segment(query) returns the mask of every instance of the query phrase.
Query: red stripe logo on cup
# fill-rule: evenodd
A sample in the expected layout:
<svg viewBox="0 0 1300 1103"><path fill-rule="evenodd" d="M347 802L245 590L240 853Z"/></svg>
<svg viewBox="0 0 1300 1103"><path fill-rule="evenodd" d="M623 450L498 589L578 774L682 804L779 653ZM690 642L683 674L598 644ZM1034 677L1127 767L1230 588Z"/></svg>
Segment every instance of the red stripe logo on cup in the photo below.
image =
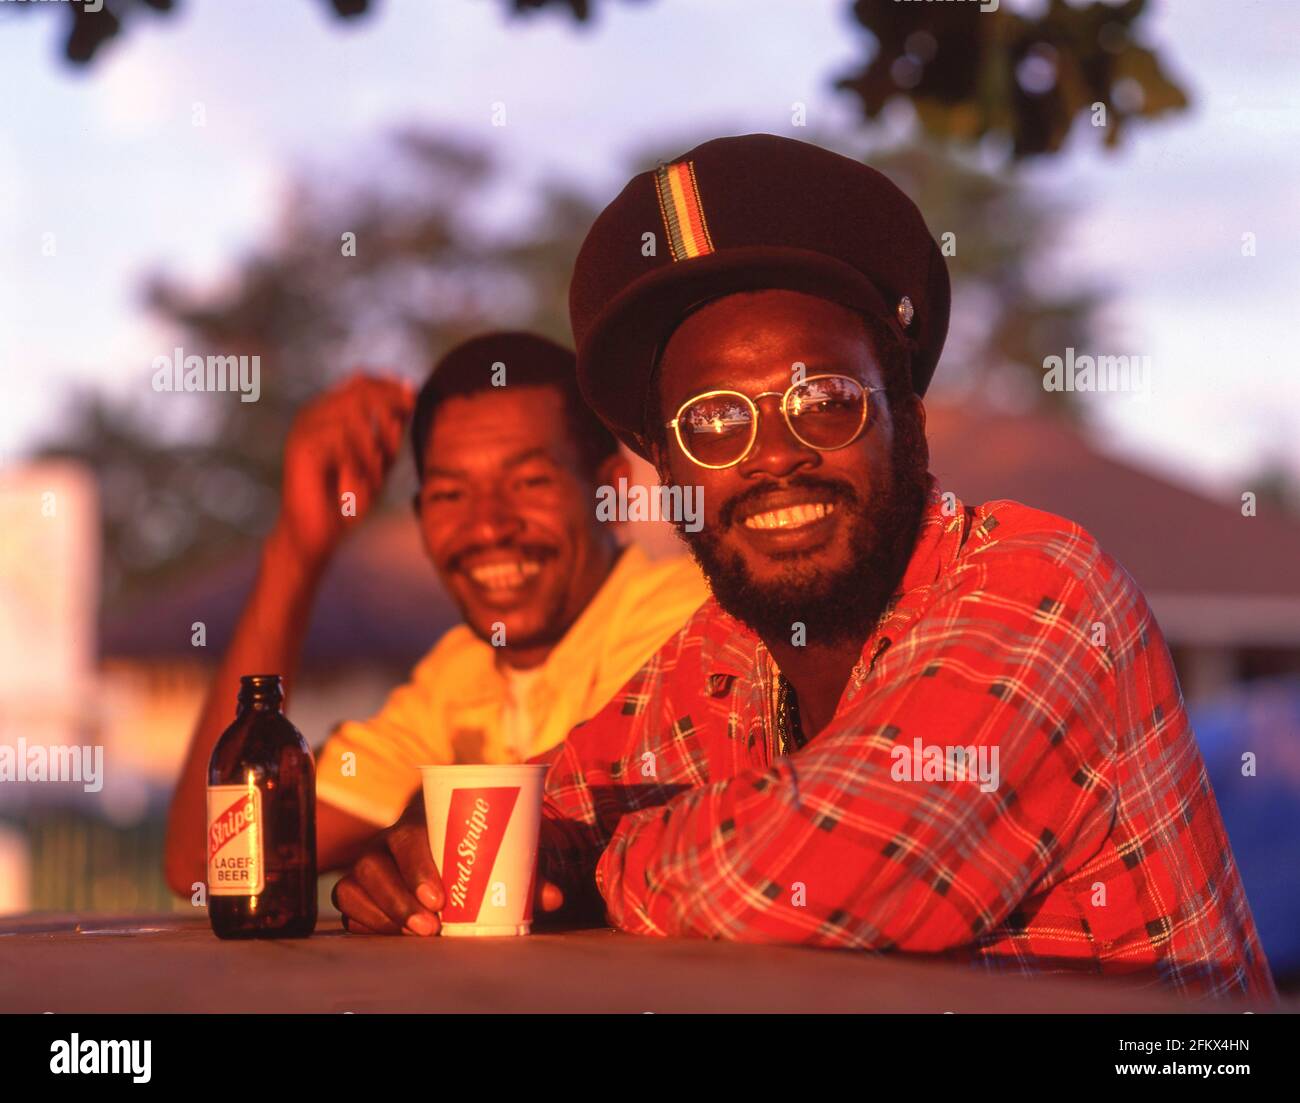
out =
<svg viewBox="0 0 1300 1103"><path fill-rule="evenodd" d="M447 894L447 903L442 912L443 922L475 922L508 824L519 793L519 787L455 789L451 796L442 864L440 870Z"/></svg>

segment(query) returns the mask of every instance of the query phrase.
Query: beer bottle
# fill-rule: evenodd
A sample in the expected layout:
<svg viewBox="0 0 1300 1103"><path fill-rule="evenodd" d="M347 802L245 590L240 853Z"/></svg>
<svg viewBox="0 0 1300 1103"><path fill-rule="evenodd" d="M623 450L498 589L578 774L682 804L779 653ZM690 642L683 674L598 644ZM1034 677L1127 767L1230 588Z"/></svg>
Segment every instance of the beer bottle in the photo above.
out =
<svg viewBox="0 0 1300 1103"><path fill-rule="evenodd" d="M207 794L207 869L209 918L216 936L227 939L305 937L314 931L317 915L314 760L309 746L281 710L283 696L279 674L241 676L236 719L216 743L209 763Z"/></svg>

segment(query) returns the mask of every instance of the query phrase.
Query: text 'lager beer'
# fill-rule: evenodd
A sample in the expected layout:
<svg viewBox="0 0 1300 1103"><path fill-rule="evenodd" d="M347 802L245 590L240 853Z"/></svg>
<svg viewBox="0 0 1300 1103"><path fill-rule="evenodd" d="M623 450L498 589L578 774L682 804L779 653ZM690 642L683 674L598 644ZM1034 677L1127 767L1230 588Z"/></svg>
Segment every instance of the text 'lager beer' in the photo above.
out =
<svg viewBox="0 0 1300 1103"><path fill-rule="evenodd" d="M305 937L313 932L317 916L314 761L308 744L281 711L283 697L279 675L249 675L241 677L236 719L217 742L209 762L207 796L207 870L209 918L214 932L221 938L254 938Z"/></svg>

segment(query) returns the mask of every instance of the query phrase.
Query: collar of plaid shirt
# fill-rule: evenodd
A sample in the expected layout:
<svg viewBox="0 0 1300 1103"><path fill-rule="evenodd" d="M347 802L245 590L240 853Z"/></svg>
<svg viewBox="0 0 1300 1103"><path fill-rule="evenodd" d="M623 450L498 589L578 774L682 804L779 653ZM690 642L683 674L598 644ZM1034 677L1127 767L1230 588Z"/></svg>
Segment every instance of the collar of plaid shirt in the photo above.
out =
<svg viewBox="0 0 1300 1103"><path fill-rule="evenodd" d="M954 494L944 494L932 474L927 476L927 502L918 530L917 539L902 578L871 635L866 640L836 712L851 700L892 640L889 632L897 633L917 614L905 597L935 583L955 562L967 538L969 518ZM702 654L705 665L705 690L712 696L735 679L754 675L762 688L764 741L771 754L784 754L800 748L808 741L800 725L797 698L764 644L747 626L715 605L717 617L729 630L706 639ZM761 669L755 674L755 659ZM710 648L715 639L721 646Z"/></svg>
<svg viewBox="0 0 1300 1103"><path fill-rule="evenodd" d="M1163 638L1133 579L1076 523L1005 500L967 507L932 481L919 537L897 593L869 638L830 723L803 747L783 756L771 740L772 662L760 638L709 600L596 715L549 753L542 833L543 874L576 900L595 888L612 923L630 932L939 954L995 970L1121 974L1134 984L1162 984L1188 995L1275 998L1275 990ZM953 750L974 768L954 770Z"/></svg>

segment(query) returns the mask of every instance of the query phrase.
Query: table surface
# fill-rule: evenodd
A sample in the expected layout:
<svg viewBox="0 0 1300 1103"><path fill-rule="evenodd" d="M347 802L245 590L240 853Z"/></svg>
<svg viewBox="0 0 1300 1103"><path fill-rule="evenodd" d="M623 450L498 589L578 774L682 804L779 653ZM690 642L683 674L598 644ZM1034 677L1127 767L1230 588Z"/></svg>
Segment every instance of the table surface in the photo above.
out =
<svg viewBox="0 0 1300 1103"><path fill-rule="evenodd" d="M1135 1012L1238 1011L1241 1004L1191 1004L1153 990L1136 992L1089 978L997 976L954 964L856 952L701 940L641 938L600 927L503 939L455 939L348 935L332 919L323 919L314 936L306 940L220 941L212 934L205 916L166 915L148 917L41 915L0 918L0 1012L110 1013L117 1012L659 1012Z"/></svg>

